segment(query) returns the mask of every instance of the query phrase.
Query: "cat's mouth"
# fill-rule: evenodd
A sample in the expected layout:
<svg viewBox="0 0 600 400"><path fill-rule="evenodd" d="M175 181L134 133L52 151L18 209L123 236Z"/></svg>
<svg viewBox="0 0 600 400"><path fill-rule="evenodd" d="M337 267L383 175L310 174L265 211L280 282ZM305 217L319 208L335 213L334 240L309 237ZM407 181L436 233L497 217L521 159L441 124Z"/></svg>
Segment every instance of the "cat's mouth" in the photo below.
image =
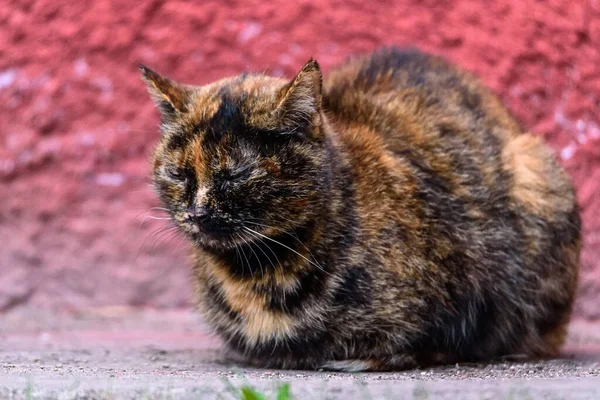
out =
<svg viewBox="0 0 600 400"><path fill-rule="evenodd" d="M278 236L284 230L280 227L278 227L256 222L256 219L245 219L213 214L213 215L200 218L198 216L192 217L181 213L176 219L179 229L188 236L196 246L210 250L230 250L243 245L256 241L269 241L272 236Z"/></svg>
<svg viewBox="0 0 600 400"><path fill-rule="evenodd" d="M180 228L184 231L197 246L208 249L232 249L247 242L250 238L246 231L242 223L235 223L220 221L213 221L200 223L196 222L188 222L180 224Z"/></svg>

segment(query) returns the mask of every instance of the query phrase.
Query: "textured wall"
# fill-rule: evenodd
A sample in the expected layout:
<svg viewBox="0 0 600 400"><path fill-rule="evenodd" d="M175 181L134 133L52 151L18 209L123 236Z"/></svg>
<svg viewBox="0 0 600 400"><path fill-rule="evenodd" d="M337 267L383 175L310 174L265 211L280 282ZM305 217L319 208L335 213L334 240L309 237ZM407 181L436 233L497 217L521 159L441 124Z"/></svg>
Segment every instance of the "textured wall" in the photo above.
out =
<svg viewBox="0 0 600 400"><path fill-rule="evenodd" d="M248 70L291 76L310 56L315 56L326 70L353 52L369 50L381 44L413 45L441 53L480 75L501 97L527 127L548 139L577 183L584 218L585 242L577 316L600 320L600 43L600 0L498 0L478 3L472 0L356 1L241 1L165 2L22 0L5 2L0 13L0 311L24 304L64 308L118 304L164 306L186 305L191 295L184 244L167 231L158 211L148 181L148 156L157 137L157 116L135 69L136 60L183 81L201 83Z"/></svg>

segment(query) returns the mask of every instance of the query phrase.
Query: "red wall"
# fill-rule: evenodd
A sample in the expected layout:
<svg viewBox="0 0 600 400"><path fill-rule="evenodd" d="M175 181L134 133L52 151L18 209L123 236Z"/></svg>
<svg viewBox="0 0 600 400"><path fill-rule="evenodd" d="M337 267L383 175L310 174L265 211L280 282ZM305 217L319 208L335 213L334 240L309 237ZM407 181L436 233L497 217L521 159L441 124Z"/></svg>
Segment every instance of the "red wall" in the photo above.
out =
<svg viewBox="0 0 600 400"><path fill-rule="evenodd" d="M311 56L315 56L326 70L353 52L370 50L381 44L415 45L445 55L480 75L502 98L528 128L548 139L577 183L584 218L585 244L582 262L582 282L576 312L581 317L600 320L600 0L498 0L478 3L472 0L356 1L225 1L181 2L21 0L5 2L0 12L0 311L25 304L48 307L71 308L120 304L174 307L186 304L191 297L185 247L170 231L160 231L164 221L149 218L161 215L149 185L149 154L157 136L157 118L134 63L139 61L180 80L199 84L246 70L292 75Z"/></svg>

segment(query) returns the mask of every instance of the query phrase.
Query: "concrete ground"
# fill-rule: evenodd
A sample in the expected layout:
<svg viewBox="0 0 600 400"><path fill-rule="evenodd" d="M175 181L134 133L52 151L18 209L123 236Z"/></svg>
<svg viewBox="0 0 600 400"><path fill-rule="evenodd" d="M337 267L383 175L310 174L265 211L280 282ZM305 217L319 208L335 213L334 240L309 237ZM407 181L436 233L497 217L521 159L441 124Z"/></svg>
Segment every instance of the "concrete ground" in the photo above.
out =
<svg viewBox="0 0 600 400"><path fill-rule="evenodd" d="M0 328L0 399L239 399L241 386L250 386L274 399L275 390L283 383L290 383L292 396L296 399L414 399L600 399L600 332L593 326L582 323L573 324L563 359L540 362L502 362L478 365L457 365L439 368L393 373L346 374L338 373L247 369L237 365L221 350L219 341L208 334L195 313L186 311L143 311L120 308L109 308L57 314L32 310L21 310L2 316Z"/></svg>

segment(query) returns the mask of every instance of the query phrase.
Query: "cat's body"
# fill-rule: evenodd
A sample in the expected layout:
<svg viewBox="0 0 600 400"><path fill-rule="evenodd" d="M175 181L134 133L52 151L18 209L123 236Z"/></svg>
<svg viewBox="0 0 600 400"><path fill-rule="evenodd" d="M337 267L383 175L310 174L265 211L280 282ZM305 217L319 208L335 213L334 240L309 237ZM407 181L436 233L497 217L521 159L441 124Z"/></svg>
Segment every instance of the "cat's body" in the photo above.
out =
<svg viewBox="0 0 600 400"><path fill-rule="evenodd" d="M502 355L523 354L536 357L556 355L564 338L577 279L580 238L580 221L572 186L548 148L532 135L523 132L495 98L473 78L433 56L389 49L355 60L329 73L321 90L321 74L317 64L310 61L291 83L258 75L233 78L199 88L179 86L144 68L145 76L163 113L163 138L155 155L155 178L159 194L178 225L195 243L197 281L201 308L210 323L227 343L254 364L268 367L355 370L387 370L450 362L483 360Z"/></svg>

